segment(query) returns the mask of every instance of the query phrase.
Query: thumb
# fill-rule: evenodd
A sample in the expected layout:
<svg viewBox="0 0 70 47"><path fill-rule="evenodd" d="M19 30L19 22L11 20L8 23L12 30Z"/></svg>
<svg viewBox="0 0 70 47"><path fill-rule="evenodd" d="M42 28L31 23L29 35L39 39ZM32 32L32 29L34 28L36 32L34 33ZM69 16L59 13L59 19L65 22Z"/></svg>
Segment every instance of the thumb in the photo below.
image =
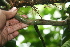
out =
<svg viewBox="0 0 70 47"><path fill-rule="evenodd" d="M17 8L15 7L14 7L8 11L6 11L6 12L5 15L6 13L6 18L9 19L15 16L17 12Z"/></svg>
<svg viewBox="0 0 70 47"><path fill-rule="evenodd" d="M15 7L13 7L13 8L8 11L10 11L12 12L18 9Z"/></svg>

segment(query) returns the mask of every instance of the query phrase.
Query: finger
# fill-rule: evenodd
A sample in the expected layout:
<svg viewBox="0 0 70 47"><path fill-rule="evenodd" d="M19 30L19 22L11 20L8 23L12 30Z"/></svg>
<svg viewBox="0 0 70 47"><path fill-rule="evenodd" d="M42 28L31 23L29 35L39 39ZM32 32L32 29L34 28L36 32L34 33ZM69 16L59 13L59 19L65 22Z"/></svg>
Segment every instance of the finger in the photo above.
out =
<svg viewBox="0 0 70 47"><path fill-rule="evenodd" d="M16 31L13 33L8 35L8 41L14 39L14 38L20 34L18 33L20 32Z"/></svg>
<svg viewBox="0 0 70 47"><path fill-rule="evenodd" d="M6 23L6 26L10 26L18 23L20 22L14 18L10 20L9 19ZM27 15L21 15L22 17L27 18L28 18Z"/></svg>
<svg viewBox="0 0 70 47"><path fill-rule="evenodd" d="M19 35L19 32L18 31L14 31L16 32L12 33L13 37L15 37Z"/></svg>
<svg viewBox="0 0 70 47"><path fill-rule="evenodd" d="M11 18L14 17L17 12L17 8L15 7L14 7L10 10L5 12L5 14L8 20L9 19Z"/></svg>
<svg viewBox="0 0 70 47"><path fill-rule="evenodd" d="M21 15L22 17L27 18L28 18L27 15Z"/></svg>
<svg viewBox="0 0 70 47"><path fill-rule="evenodd" d="M16 9L15 11L11 12L7 12L10 14L7 14L7 19L9 19L15 16L17 11Z"/></svg>
<svg viewBox="0 0 70 47"><path fill-rule="evenodd" d="M8 37L8 41L13 39L14 38L12 34L9 34Z"/></svg>
<svg viewBox="0 0 70 47"><path fill-rule="evenodd" d="M6 26L11 26L16 24L20 22L14 18L10 20L9 20L6 22Z"/></svg>
<svg viewBox="0 0 70 47"><path fill-rule="evenodd" d="M7 28L8 34L20 29L27 27L29 25L27 25L23 23L19 23L17 24L16 24L12 26L8 26Z"/></svg>

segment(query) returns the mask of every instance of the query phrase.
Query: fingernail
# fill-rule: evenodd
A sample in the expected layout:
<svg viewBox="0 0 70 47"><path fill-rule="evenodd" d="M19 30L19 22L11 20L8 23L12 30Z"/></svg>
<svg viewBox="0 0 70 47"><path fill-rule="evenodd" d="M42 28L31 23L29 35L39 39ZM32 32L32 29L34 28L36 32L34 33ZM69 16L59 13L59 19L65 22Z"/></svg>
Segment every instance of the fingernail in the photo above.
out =
<svg viewBox="0 0 70 47"><path fill-rule="evenodd" d="M23 27L28 27L28 25L23 23L22 24Z"/></svg>
<svg viewBox="0 0 70 47"><path fill-rule="evenodd" d="M17 10L14 10L16 11L14 11L12 12L17 13Z"/></svg>
<svg viewBox="0 0 70 47"><path fill-rule="evenodd" d="M14 7L12 9L14 10L18 8Z"/></svg>
<svg viewBox="0 0 70 47"><path fill-rule="evenodd" d="M22 17L27 18L28 18L27 15L21 15Z"/></svg>
<svg viewBox="0 0 70 47"><path fill-rule="evenodd" d="M18 8L14 7L9 11L13 11L11 12L18 10L16 9Z"/></svg>

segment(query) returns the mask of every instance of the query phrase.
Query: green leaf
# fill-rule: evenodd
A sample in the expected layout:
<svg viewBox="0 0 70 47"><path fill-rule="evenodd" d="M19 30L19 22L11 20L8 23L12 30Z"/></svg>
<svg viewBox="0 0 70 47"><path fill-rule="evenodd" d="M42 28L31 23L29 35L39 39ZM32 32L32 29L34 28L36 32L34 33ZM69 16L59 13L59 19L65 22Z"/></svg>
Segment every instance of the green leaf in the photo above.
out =
<svg viewBox="0 0 70 47"><path fill-rule="evenodd" d="M64 43L61 47L70 47L70 39Z"/></svg>

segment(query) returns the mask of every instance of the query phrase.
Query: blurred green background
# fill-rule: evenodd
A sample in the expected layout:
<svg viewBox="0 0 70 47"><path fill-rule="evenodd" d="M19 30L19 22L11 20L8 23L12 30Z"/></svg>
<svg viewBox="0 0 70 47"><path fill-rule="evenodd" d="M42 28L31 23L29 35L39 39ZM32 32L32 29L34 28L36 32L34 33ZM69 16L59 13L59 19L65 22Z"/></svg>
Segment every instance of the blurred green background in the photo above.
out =
<svg viewBox="0 0 70 47"><path fill-rule="evenodd" d="M59 3L56 3L56 6L51 4L45 5L46 4L42 5L35 5L35 7L39 8L37 9L41 16L42 17L38 16L40 15L38 14L29 6L24 6L19 9L18 13L21 15L27 15L29 19L33 20L34 19L41 19L41 17L46 20L57 20L58 21L65 20L65 18L69 15L66 13L64 13L66 9L69 5L70 3L65 3L67 4L61 3L63 4ZM63 27L62 26L58 26L46 25L38 25L39 31L40 29L41 34L43 37L45 41L46 45L46 47L60 47L61 45L62 36L63 32ZM14 38L16 39L16 47L43 47L40 39L38 35L35 30L33 25L29 25L29 26L23 29L19 30L19 34L20 33L18 37Z"/></svg>

